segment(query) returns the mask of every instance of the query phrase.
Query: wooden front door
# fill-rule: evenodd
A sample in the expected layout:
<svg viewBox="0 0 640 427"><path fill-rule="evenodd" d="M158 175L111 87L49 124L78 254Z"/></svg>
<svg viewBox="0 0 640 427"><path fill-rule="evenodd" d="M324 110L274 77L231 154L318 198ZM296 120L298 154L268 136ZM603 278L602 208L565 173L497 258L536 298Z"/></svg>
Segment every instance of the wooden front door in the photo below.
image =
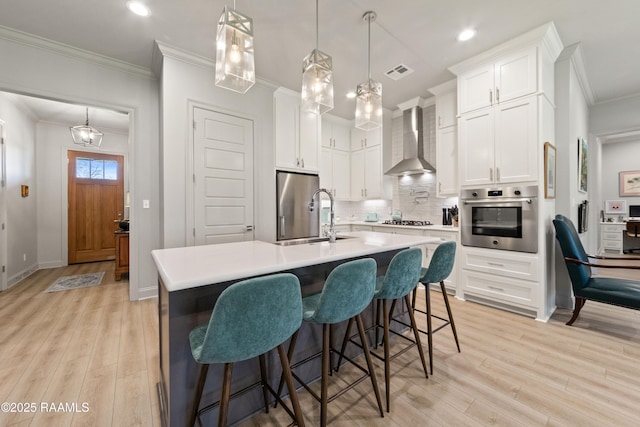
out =
<svg viewBox="0 0 640 427"><path fill-rule="evenodd" d="M115 245L114 232L120 226L113 220L122 219L124 203L123 168L124 161L123 156L88 152L68 151L68 263L71 264L109 260L115 259Z"/></svg>

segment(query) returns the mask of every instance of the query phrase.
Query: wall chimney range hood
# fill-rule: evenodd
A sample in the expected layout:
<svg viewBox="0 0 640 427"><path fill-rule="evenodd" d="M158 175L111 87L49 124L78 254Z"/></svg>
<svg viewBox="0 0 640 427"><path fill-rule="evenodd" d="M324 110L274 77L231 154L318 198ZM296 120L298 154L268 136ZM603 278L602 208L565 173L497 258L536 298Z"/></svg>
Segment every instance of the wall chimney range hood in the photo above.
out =
<svg viewBox="0 0 640 427"><path fill-rule="evenodd" d="M385 175L399 176L417 174L421 174L427 172L435 172L435 168L424 158L423 127L423 115L422 108L417 105L403 111L403 136L402 140L403 148L403 160L398 163L387 171Z"/></svg>

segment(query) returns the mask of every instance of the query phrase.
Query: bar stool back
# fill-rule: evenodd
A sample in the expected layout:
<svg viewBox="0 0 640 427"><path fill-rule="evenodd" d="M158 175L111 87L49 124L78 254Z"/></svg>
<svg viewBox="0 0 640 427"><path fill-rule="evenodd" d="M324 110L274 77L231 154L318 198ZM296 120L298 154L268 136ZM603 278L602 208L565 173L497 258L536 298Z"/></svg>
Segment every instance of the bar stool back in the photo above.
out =
<svg viewBox="0 0 640 427"><path fill-rule="evenodd" d="M430 367L431 373L433 373L433 365L432 334L449 325L450 325L452 330L458 351L460 353L460 348L454 321L447 294L444 282L450 275L455 262L456 242L448 241L439 245L434 252L428 268L422 268L420 281L425 287L426 312L416 308L416 295L414 291L412 305L415 311L426 314L427 322L427 331L419 330L428 335L428 340ZM441 290L447 311L448 319L432 314L430 300L430 283L440 283ZM432 317L434 317L445 322L433 331L432 326Z"/></svg>
<svg viewBox="0 0 640 427"><path fill-rule="evenodd" d="M302 321L302 301L299 281L295 275L285 273L251 279L233 284L223 291L216 302L208 324L199 326L192 330L189 337L192 354L196 362L202 364L192 408L191 417L188 425L192 426L204 411L211 409L219 404L218 426L226 426L229 399L256 387L262 386L266 412L269 408L267 391L271 393L280 403L280 396L269 386L266 374L265 353L277 347L283 371L283 376L287 382L294 413L283 403L285 409L298 425L303 426L304 422L291 375L289 361L282 344L298 330ZM260 357L261 381L232 395L230 394L233 363L256 357ZM221 400L204 408L199 408L209 364L224 363L224 375Z"/></svg>

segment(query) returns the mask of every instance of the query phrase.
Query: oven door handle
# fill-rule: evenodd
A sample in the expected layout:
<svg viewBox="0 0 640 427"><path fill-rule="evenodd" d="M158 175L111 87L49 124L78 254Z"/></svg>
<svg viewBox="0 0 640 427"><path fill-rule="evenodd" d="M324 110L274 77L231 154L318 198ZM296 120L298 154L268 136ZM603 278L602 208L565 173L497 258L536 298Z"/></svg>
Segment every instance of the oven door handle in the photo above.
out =
<svg viewBox="0 0 640 427"><path fill-rule="evenodd" d="M531 198L521 198L517 199L504 199L500 200L490 199L486 199L464 200L463 204L467 205L468 204L501 204L519 202L525 202L529 204L533 202Z"/></svg>

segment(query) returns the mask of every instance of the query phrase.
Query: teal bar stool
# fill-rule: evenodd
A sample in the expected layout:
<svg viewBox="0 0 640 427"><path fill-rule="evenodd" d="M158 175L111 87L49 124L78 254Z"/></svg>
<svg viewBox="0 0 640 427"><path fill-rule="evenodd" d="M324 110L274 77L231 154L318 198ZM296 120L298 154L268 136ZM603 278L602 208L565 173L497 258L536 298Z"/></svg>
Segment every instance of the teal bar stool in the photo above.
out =
<svg viewBox="0 0 640 427"><path fill-rule="evenodd" d="M390 412L390 361L404 353L412 347L417 346L425 377L428 378L426 362L413 312L409 295L416 287L421 276L422 250L418 248L410 248L398 252L392 259L384 276L378 276L376 280L376 289L374 295L377 304L376 313L376 321L373 327L376 328L376 345L378 341L377 332L381 327L384 332L383 339L384 357L372 352L374 357L384 361L385 371L386 399L386 411ZM390 322L394 319L392 313L398 300L405 302L410 320L410 326L414 335L414 340L390 329ZM412 343L392 355L390 355L390 332ZM357 345L349 334L349 326L342 345L342 354L348 340ZM391 310L388 306L388 301L392 301ZM382 314L383 324L379 323ZM341 362L341 357L338 362L338 367Z"/></svg>
<svg viewBox="0 0 640 427"><path fill-rule="evenodd" d="M221 293L215 304L208 324L199 326L192 330L189 336L192 355L201 366L188 426L193 426L202 413L219 405L218 426L227 426L229 399L262 386L266 411L269 411L268 391L281 403L297 425L304 426L304 421L291 374L289 360L283 346L284 342L298 330L302 322L302 300L299 279L290 273L283 273L241 281L232 285ZM289 391L293 412L283 403L278 393L269 385L266 370L265 354L276 347L278 351L283 373ZM260 381L230 395L233 363L257 357L259 357L261 376ZM199 409L209 365L224 363L222 391L220 401Z"/></svg>
<svg viewBox="0 0 640 427"><path fill-rule="evenodd" d="M433 334L446 326L450 325L454 336L458 352L461 352L456 329L444 282L450 275L455 262L456 243L452 241L448 241L439 245L434 252L428 268L422 269L420 282L425 286L426 311L416 308L416 294L414 290L412 302L412 306L414 310L426 315L427 325L427 331L419 330L428 336L428 341L430 368L431 373L433 374L433 362L432 339ZM430 293L430 283L440 283L441 290L447 311L448 319L432 314L431 310ZM432 327L432 317L434 317L444 322L444 323L434 330Z"/></svg>
<svg viewBox="0 0 640 427"><path fill-rule="evenodd" d="M327 404L364 380L369 376L375 394L380 415L384 416L373 364L367 343L364 326L360 314L372 301L375 289L377 266L375 260L367 258L344 263L333 269L325 281L322 292L302 298L304 310L303 317L306 322L323 325L323 332L322 351L292 365L293 369L321 355L322 356L321 395L317 395L294 371L292 375L321 405L321 426L325 427L327 423ZM355 319L361 340L364 344L364 353L367 365L367 370L351 359L345 358L365 373L360 378L332 396L328 396L328 378L331 368L330 360L332 353L338 352L332 347L332 326L349 319L350 326ZM288 355L292 357L298 332L292 337ZM283 378L280 382L279 392L281 391Z"/></svg>

